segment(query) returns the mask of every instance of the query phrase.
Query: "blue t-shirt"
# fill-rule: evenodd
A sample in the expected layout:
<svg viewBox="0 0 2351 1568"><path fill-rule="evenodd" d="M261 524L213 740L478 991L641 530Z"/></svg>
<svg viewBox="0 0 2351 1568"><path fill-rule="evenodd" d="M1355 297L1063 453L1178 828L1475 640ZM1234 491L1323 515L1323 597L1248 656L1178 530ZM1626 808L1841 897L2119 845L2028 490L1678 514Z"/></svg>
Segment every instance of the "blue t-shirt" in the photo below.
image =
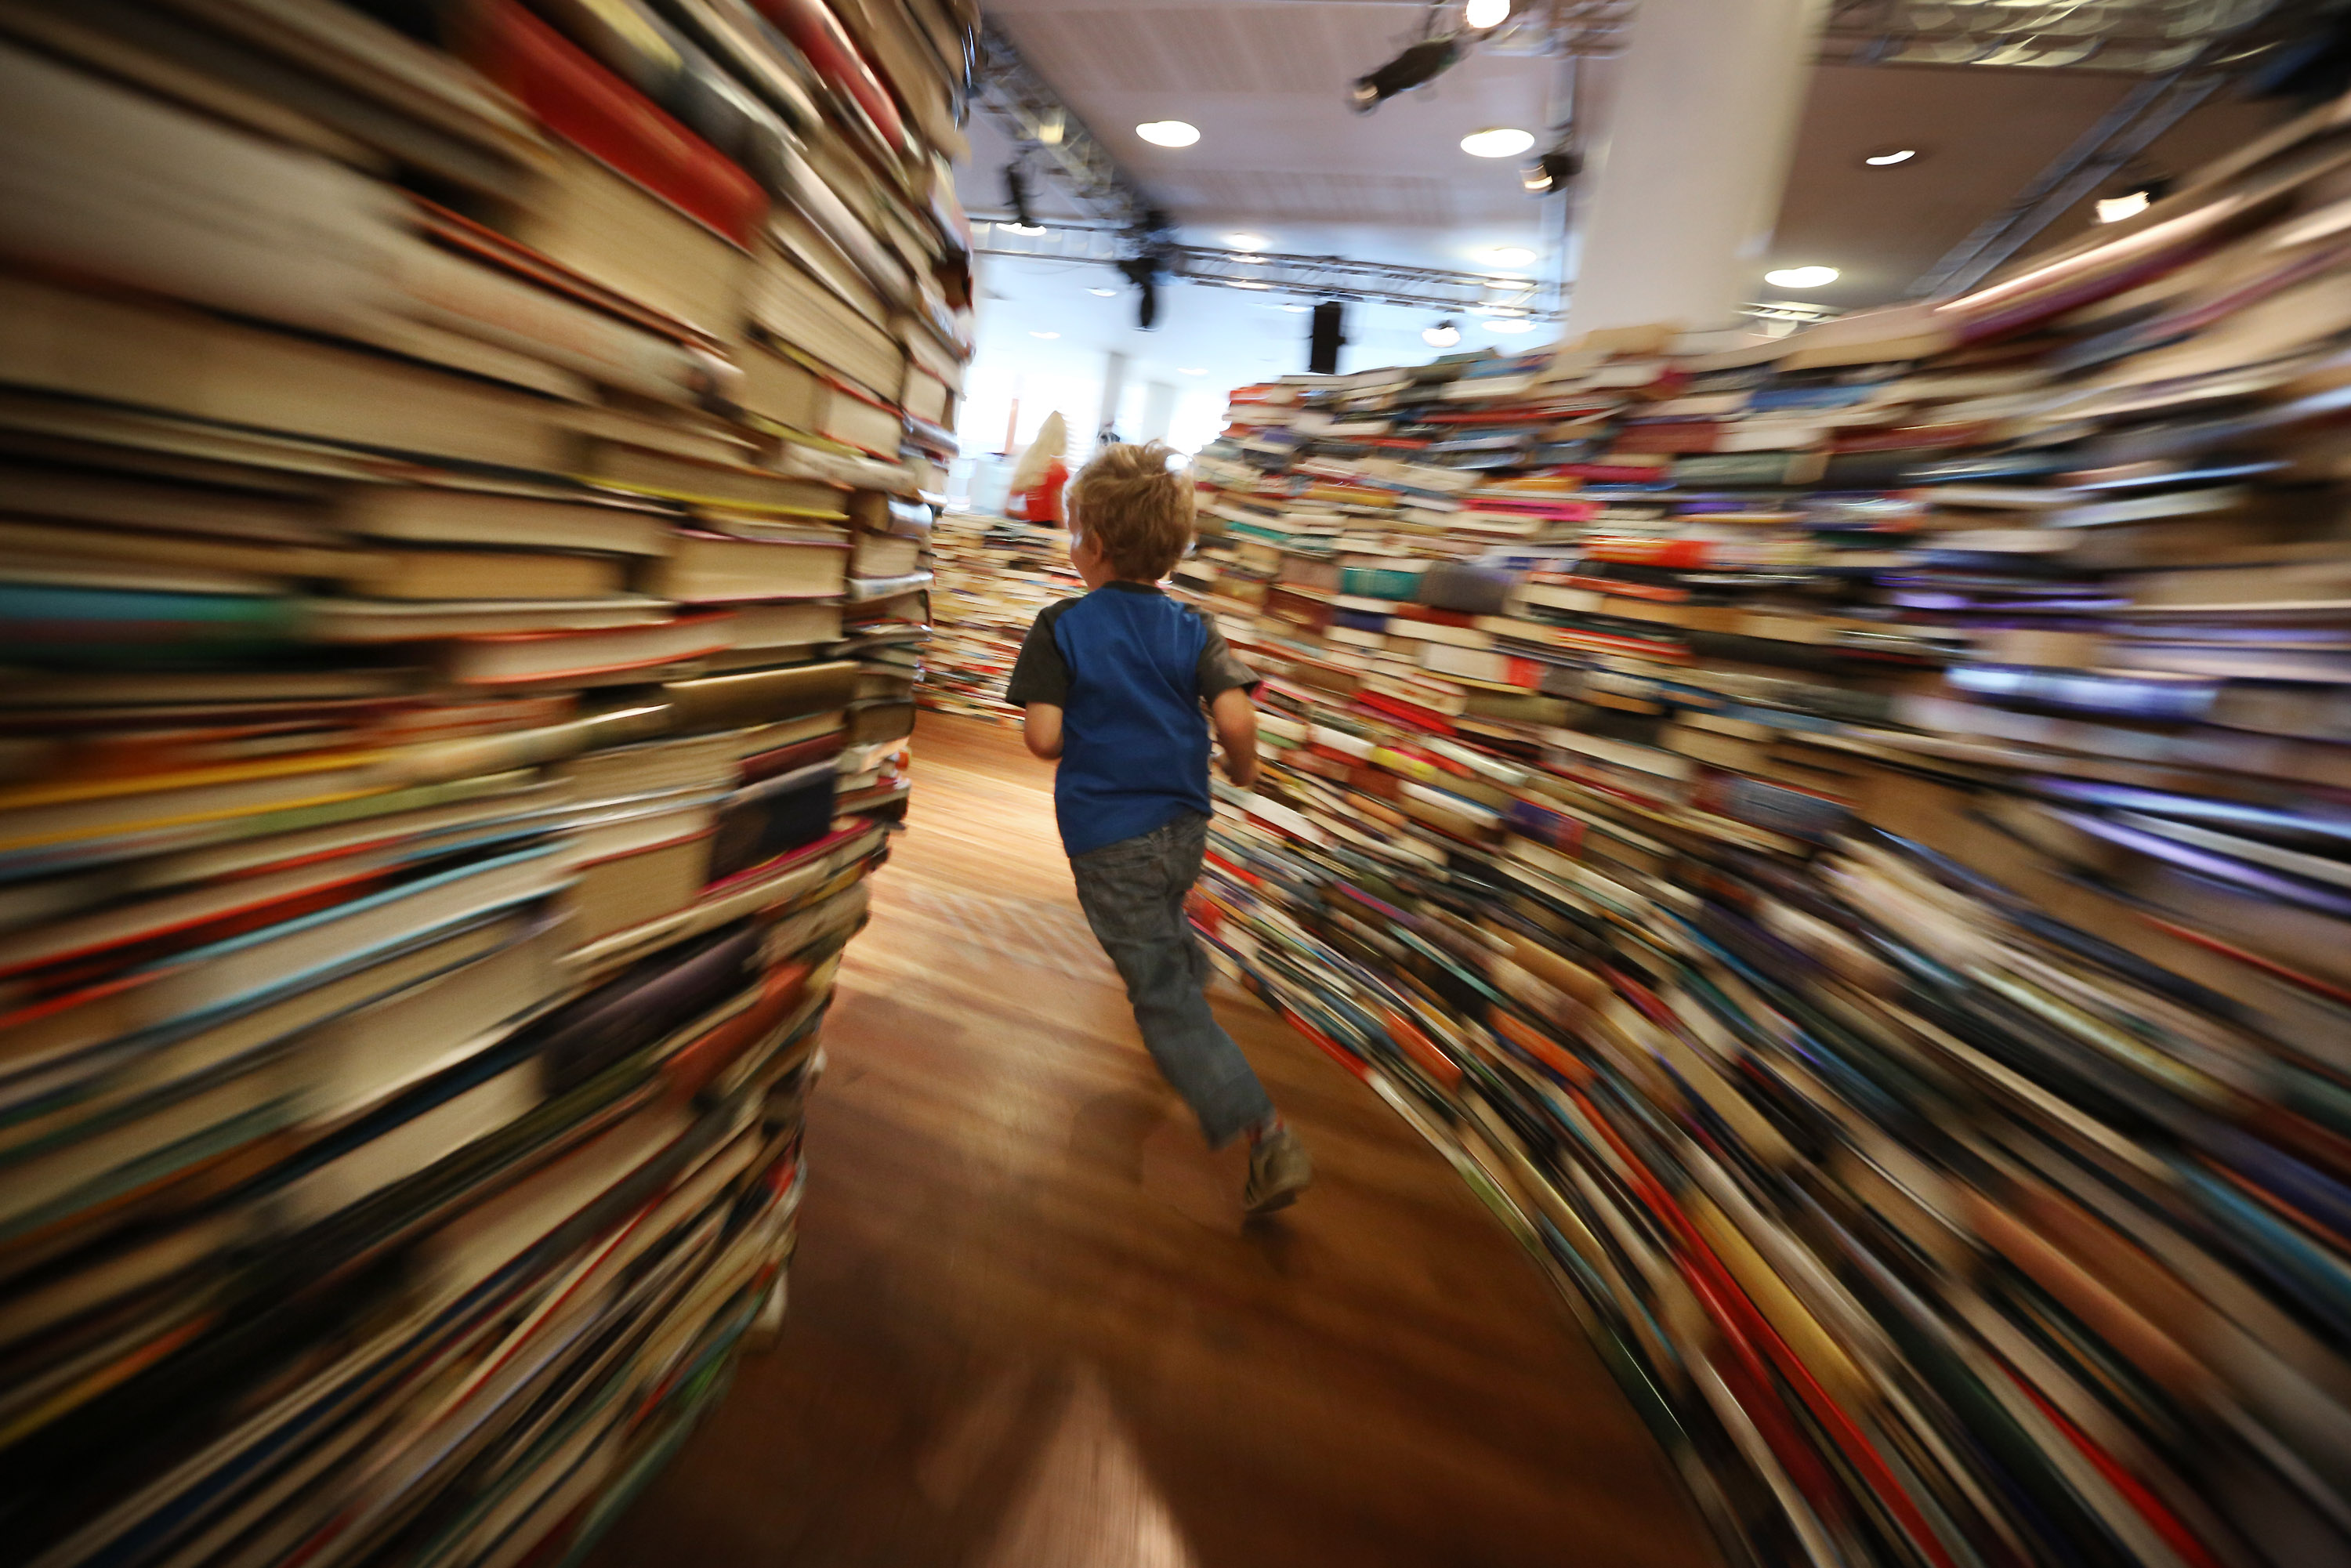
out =
<svg viewBox="0 0 2351 1568"><path fill-rule="evenodd" d="M1063 750L1055 781L1056 814L1066 852L1073 857L1155 830L1186 812L1209 813L1209 730L1200 705L1230 688L1255 686L1258 678L1234 657L1214 625L1202 614L1146 584L1116 580L1080 599L1059 601L1041 612L1027 635L1005 694L1011 704L1048 703L1063 708Z"/></svg>

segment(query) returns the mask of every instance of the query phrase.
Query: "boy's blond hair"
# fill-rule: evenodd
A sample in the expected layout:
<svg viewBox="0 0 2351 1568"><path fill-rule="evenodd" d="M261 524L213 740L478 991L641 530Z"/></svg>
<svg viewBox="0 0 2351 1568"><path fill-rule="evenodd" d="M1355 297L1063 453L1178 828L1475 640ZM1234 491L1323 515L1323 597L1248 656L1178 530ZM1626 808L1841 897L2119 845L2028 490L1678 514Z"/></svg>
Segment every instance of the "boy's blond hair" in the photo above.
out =
<svg viewBox="0 0 2351 1568"><path fill-rule="evenodd" d="M1188 477L1171 472L1167 464L1177 455L1165 443L1155 440L1142 444L1114 444L1101 448L1069 486L1071 531L1090 540L1118 578L1153 583L1166 576L1190 548L1196 527L1193 486Z"/></svg>

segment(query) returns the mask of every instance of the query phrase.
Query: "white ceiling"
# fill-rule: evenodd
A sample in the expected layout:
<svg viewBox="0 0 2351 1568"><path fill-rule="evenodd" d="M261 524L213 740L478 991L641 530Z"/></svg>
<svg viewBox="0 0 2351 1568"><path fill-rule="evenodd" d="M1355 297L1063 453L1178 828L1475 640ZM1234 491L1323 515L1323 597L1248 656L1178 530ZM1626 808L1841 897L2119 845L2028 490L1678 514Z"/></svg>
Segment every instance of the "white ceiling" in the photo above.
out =
<svg viewBox="0 0 2351 1568"><path fill-rule="evenodd" d="M990 17L1193 243L1217 245L1233 230L1262 236L1270 250L1485 270L1476 253L1501 244L1537 250L1536 275L1557 276L1569 203L1530 199L1518 186L1515 160L1480 160L1459 151L1461 135L1494 124L1543 131L1559 115L1562 66L1552 59L1476 54L1426 88L1358 116L1346 104L1347 85L1413 39L1419 6L1332 0L991 0ZM1950 246L2007 202L2133 86L2121 77L2043 70L1824 65L1813 71L1773 244L1756 265L1753 298L1801 298L1848 309L1896 298ZM1166 379L1188 365L1220 388L1304 367L1305 315L1281 313L1280 296L1176 283L1162 287L1161 329L1146 335L1133 329L1134 296L1107 267L999 259L989 264L980 319L984 360L1016 354L1093 363L1109 349L1134 356L1137 374ZM2238 144L2283 115L2280 106L2217 101L2197 110L2151 148L2134 172L2184 170ZM1427 358L1419 336L1436 312L1351 306L1345 369ZM1014 150L981 111L971 124L974 152L960 186L972 211L1003 210L1002 169ZM1797 297L1762 284L1764 270L1810 263L1839 267L1837 283ZM1203 131L1190 149L1159 149L1134 134L1138 122L1186 120ZM1042 218L1080 215L1032 158L1033 208ZM1585 114L1604 123L1611 68L1586 62ZM1500 337L1466 318L1464 346L1532 347L1544 336ZM1901 166L1870 169L1860 158L1888 146L1917 147L1923 155ZM2081 231L2087 204L2052 224L2037 244ZM1092 298L1087 287L1120 287L1114 299Z"/></svg>

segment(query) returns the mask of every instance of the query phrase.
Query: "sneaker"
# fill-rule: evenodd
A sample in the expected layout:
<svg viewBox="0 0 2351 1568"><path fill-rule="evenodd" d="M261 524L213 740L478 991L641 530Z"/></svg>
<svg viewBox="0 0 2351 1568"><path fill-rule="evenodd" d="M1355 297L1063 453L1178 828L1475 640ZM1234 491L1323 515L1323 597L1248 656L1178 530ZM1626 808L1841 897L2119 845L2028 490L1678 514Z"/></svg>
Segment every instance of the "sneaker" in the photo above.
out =
<svg viewBox="0 0 2351 1568"><path fill-rule="evenodd" d="M1245 1210L1251 1215L1264 1214L1289 1206L1312 1179L1312 1161L1296 1134L1284 1127L1258 1141L1251 1148L1249 1174L1244 1195Z"/></svg>

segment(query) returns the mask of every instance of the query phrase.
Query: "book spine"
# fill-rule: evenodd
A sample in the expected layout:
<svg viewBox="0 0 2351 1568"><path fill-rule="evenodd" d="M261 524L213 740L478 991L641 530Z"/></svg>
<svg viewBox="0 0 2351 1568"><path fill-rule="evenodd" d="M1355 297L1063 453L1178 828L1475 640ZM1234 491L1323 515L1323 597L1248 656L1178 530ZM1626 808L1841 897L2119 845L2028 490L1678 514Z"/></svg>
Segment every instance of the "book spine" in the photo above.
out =
<svg viewBox="0 0 2351 1568"><path fill-rule="evenodd" d="M749 175L522 7L517 0L488 0L475 33L476 61L492 80L511 92L557 135L741 246L751 246L768 205L766 194Z"/></svg>
<svg viewBox="0 0 2351 1568"><path fill-rule="evenodd" d="M695 402L719 392L722 361L487 268L419 243L401 247L393 271L408 308L427 321L531 352L608 385L669 401Z"/></svg>

